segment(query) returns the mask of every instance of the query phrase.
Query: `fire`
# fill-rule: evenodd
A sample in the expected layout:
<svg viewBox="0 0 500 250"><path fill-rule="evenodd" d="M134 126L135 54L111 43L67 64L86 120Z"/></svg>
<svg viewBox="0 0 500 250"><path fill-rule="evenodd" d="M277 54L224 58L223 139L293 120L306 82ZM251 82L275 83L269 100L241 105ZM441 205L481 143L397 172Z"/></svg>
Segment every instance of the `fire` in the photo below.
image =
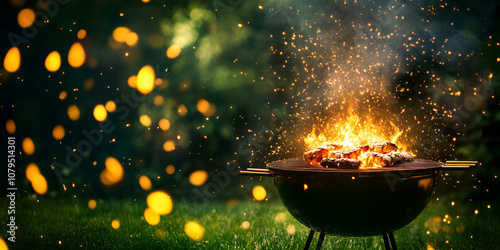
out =
<svg viewBox="0 0 500 250"><path fill-rule="evenodd" d="M343 146L341 150L349 150L376 142L390 142L395 144L403 132L394 123L381 120L376 120L369 115L365 116L361 116L355 113L350 109L345 119L332 119L323 126L313 125L312 132L306 135L304 140L307 150L313 149L329 143ZM360 168L374 168L383 167L376 164L367 165L367 159L370 152L367 151L360 154L357 158L362 162ZM398 151L405 151L405 145L398 144Z"/></svg>

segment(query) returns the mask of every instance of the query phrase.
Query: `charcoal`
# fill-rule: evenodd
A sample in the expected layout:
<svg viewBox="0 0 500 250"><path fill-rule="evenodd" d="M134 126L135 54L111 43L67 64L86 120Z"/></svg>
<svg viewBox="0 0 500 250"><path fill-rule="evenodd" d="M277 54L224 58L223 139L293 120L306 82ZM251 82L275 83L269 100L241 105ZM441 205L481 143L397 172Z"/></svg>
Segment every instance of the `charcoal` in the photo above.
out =
<svg viewBox="0 0 500 250"><path fill-rule="evenodd" d="M367 158L367 165L378 165L382 167L388 167L392 165L392 159L389 155L380 153L373 152L369 154Z"/></svg>
<svg viewBox="0 0 500 250"><path fill-rule="evenodd" d="M349 159L343 158L339 159L331 158L323 158L321 162L321 166L328 168L348 169L358 169L362 162L356 159Z"/></svg>
<svg viewBox="0 0 500 250"><path fill-rule="evenodd" d="M361 149L359 148L356 148L348 150L342 152L342 158L355 159L356 159L360 156L361 152Z"/></svg>
<svg viewBox="0 0 500 250"><path fill-rule="evenodd" d="M398 148L396 144L391 142L372 142L374 143L370 143L370 150L371 152L382 153L387 153L396 151Z"/></svg>
<svg viewBox="0 0 500 250"><path fill-rule="evenodd" d="M321 147L317 147L319 148L312 149L308 151L305 152L303 156L304 161L312 165L320 165L321 160L328 157L328 149Z"/></svg>

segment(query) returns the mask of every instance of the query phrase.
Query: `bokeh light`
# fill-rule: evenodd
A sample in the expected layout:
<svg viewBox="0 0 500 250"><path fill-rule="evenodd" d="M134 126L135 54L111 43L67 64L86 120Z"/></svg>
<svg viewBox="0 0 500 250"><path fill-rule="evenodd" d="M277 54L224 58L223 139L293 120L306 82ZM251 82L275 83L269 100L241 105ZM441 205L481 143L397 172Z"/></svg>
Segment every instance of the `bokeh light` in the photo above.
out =
<svg viewBox="0 0 500 250"><path fill-rule="evenodd" d="M137 75L137 90L143 94L147 94L150 93L153 89L155 85L155 74L154 70L151 66L147 65L140 69Z"/></svg>
<svg viewBox="0 0 500 250"><path fill-rule="evenodd" d="M159 121L159 126L161 130L166 131L170 129L170 122L166 119L164 118Z"/></svg>
<svg viewBox="0 0 500 250"><path fill-rule="evenodd" d="M15 72L19 69L21 62L21 55L19 50L17 47L13 47L9 49L5 56L3 64L6 71L10 72L11 73Z"/></svg>
<svg viewBox="0 0 500 250"><path fill-rule="evenodd" d="M33 141L30 137L26 137L22 142L22 146L23 150L24 151L26 155L32 155L35 151L35 146Z"/></svg>
<svg viewBox="0 0 500 250"><path fill-rule="evenodd" d="M116 106L115 102L114 102L110 100L111 101L106 102L105 107L106 110L111 113L115 111L116 110Z"/></svg>
<svg viewBox="0 0 500 250"><path fill-rule="evenodd" d="M31 27L35 20L35 14L33 10L29 8L24 8L26 9L23 9L18 13L17 20L20 27L25 28Z"/></svg>
<svg viewBox="0 0 500 250"><path fill-rule="evenodd" d="M38 166L36 163L29 163L27 167L26 166L25 174L27 179L31 182L34 178L36 175L40 175L41 174Z"/></svg>
<svg viewBox="0 0 500 250"><path fill-rule="evenodd" d="M138 33L133 32L129 32L131 33L128 33L125 41L126 44L131 47L135 46L137 43L139 38L137 34Z"/></svg>
<svg viewBox="0 0 500 250"><path fill-rule="evenodd" d="M120 226L120 224L118 220L113 220L111 223L112 228L114 229L118 229Z"/></svg>
<svg viewBox="0 0 500 250"><path fill-rule="evenodd" d="M107 117L107 112L105 106L101 104L97 105L96 105L93 111L94 118L98 121L100 122L104 121Z"/></svg>
<svg viewBox="0 0 500 250"><path fill-rule="evenodd" d="M65 100L67 97L67 92L65 91L61 91L59 95L59 99L61 100Z"/></svg>
<svg viewBox="0 0 500 250"><path fill-rule="evenodd" d="M77 33L77 38L80 39L84 39L86 37L87 33L85 29L80 29Z"/></svg>
<svg viewBox="0 0 500 250"><path fill-rule="evenodd" d="M158 95L154 97L153 102L156 106L160 106L164 103L164 99L163 96L159 95Z"/></svg>
<svg viewBox="0 0 500 250"><path fill-rule="evenodd" d="M5 127L6 125L6 131L10 134L14 134L16 131L16 125L14 121L15 120L10 119L8 120L7 121Z"/></svg>
<svg viewBox="0 0 500 250"><path fill-rule="evenodd" d="M197 103L197 110L204 115L208 117L209 117L215 114L216 110L215 105L212 104L204 99L200 99Z"/></svg>
<svg viewBox="0 0 500 250"><path fill-rule="evenodd" d="M151 123L152 123L150 118L148 117L150 116L145 115L141 115L139 118L140 123L144 126L146 127L150 127Z"/></svg>
<svg viewBox="0 0 500 250"><path fill-rule="evenodd" d="M77 68L81 67L84 63L86 58L84 49L82 45L80 43L76 42L70 47L70 49L68 55L68 62L73 68Z"/></svg>
<svg viewBox="0 0 500 250"><path fill-rule="evenodd" d="M287 233L291 235L295 234L296 230L295 226L291 224L289 225L288 225L286 229Z"/></svg>
<svg viewBox="0 0 500 250"><path fill-rule="evenodd" d="M63 126L61 125L57 125L53 128L52 133L52 135L54 139L58 140L62 140L65 136L65 130Z"/></svg>
<svg viewBox="0 0 500 250"><path fill-rule="evenodd" d="M252 194L255 200L260 201L265 199L267 195L267 193L264 187L259 185L255 186L254 187L252 190Z"/></svg>
<svg viewBox="0 0 500 250"><path fill-rule="evenodd" d="M89 200L88 205L89 209L94 210L96 208L97 204L97 203L94 199L90 199L92 200Z"/></svg>
<svg viewBox="0 0 500 250"><path fill-rule="evenodd" d="M170 175L174 174L175 172L175 167L172 165L168 165L166 168L166 173Z"/></svg>
<svg viewBox="0 0 500 250"><path fill-rule="evenodd" d="M45 66L48 71L53 72L58 71L61 65L61 57L58 51L52 51L46 58L45 62Z"/></svg>
<svg viewBox="0 0 500 250"><path fill-rule="evenodd" d="M152 209L148 207L148 208L145 209L144 213L144 217L147 223L153 226L159 224L160 220L160 215Z"/></svg>
<svg viewBox="0 0 500 250"><path fill-rule="evenodd" d="M242 229L246 229L250 228L250 222L246 221L244 221L241 226Z"/></svg>
<svg viewBox="0 0 500 250"><path fill-rule="evenodd" d="M177 110L178 114L182 117L186 116L188 112L187 108L184 104L180 104L177 108Z"/></svg>
<svg viewBox="0 0 500 250"><path fill-rule="evenodd" d="M150 193L147 198L147 203L149 207L157 213L161 215L165 215L170 213L172 211L173 207L173 203L170 196L166 193L162 191L155 191L151 193Z"/></svg>
<svg viewBox="0 0 500 250"><path fill-rule="evenodd" d="M179 46L175 45L171 45L167 50L166 52L166 56L170 59L173 59L179 56L181 52L181 48Z"/></svg>
<svg viewBox="0 0 500 250"><path fill-rule="evenodd" d="M170 152L174 150L175 150L175 142L171 140L166 141L163 145L163 148L166 152Z"/></svg>
<svg viewBox="0 0 500 250"><path fill-rule="evenodd" d="M186 223L184 227L184 231L189 238L195 241L199 241L203 239L205 231L203 227L197 222L194 221L190 221Z"/></svg>
<svg viewBox="0 0 500 250"><path fill-rule="evenodd" d="M9 249L7 244L6 243L3 239L4 238L0 237L0 250L7 250Z"/></svg>
<svg viewBox="0 0 500 250"><path fill-rule="evenodd" d="M127 81L128 85L132 88L137 88L137 76L135 75L131 76L130 76Z"/></svg>
<svg viewBox="0 0 500 250"><path fill-rule="evenodd" d="M116 27L112 34L113 38L116 42L120 42L121 43L125 42L129 33L131 32L129 28L125 27Z"/></svg>
<svg viewBox="0 0 500 250"><path fill-rule="evenodd" d="M70 105L67 110L68 117L73 121L77 121L79 119L80 115L80 111L76 105Z"/></svg>
<svg viewBox="0 0 500 250"><path fill-rule="evenodd" d="M37 174L33 176L31 182L33 188L35 192L41 195L45 194L46 193L48 189L48 185L46 180L44 176L40 174Z"/></svg>
<svg viewBox="0 0 500 250"><path fill-rule="evenodd" d="M145 190L150 190L152 187L152 183L148 177L143 175L139 177L139 183L142 189Z"/></svg>
<svg viewBox="0 0 500 250"><path fill-rule="evenodd" d="M189 181L192 185L196 186L200 186L204 184L207 180L208 179L208 175L206 171L204 170L198 170L193 172L192 172L189 177Z"/></svg>
<svg viewBox="0 0 500 250"><path fill-rule="evenodd" d="M122 165L116 158L112 157L107 157L105 161L105 169L101 172L100 179L103 184L109 186L113 185L121 181L124 175L124 170Z"/></svg>

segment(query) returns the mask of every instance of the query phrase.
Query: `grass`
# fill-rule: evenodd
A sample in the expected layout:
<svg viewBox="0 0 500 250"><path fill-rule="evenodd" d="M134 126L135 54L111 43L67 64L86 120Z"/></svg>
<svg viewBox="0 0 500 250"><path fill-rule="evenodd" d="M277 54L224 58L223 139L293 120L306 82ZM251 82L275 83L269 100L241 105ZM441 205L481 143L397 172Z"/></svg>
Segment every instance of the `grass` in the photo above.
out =
<svg viewBox="0 0 500 250"><path fill-rule="evenodd" d="M16 215L18 227L16 243L8 243L12 249L28 249L33 247L49 249L59 248L70 249L82 248L158 249L301 249L305 243L309 230L294 219L279 201L269 202L242 201L229 204L218 202L209 203L201 207L195 207L188 201L174 201L174 210L169 214L161 217L160 223L153 227L143 219L143 212L147 205L144 200L98 200L95 210L88 209L87 200L73 199L58 200L51 198L37 200L25 198L17 201ZM422 214L409 225L395 233L396 241L400 249L479 249L500 249L500 225L495 207L487 209L486 204L464 205L451 206L448 200L443 199L439 201L433 200ZM382 237L347 238L327 236L324 245L324 249L383 249ZM184 225L189 221L197 221L205 228L203 241L194 241L188 238L184 232ZM4 226L7 222L6 209L2 209L0 213ZM117 219L121 226L116 230L111 227L111 221ZM250 223L249 229L243 229L242 224L245 220ZM7 203L5 199L1 202L2 208L7 208ZM443 222L447 213L450 223ZM317 241L318 233L313 240L313 246ZM479 209L478 215L474 214L475 209Z"/></svg>

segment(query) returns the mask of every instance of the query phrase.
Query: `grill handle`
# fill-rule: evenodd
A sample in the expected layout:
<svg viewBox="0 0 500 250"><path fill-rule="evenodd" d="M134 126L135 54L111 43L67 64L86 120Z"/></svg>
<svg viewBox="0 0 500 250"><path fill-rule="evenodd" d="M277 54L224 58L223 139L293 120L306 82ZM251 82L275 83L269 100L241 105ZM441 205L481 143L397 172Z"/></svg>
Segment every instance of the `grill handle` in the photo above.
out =
<svg viewBox="0 0 500 250"><path fill-rule="evenodd" d="M478 161L446 161L446 163L440 167L443 169L466 169L475 168L478 163Z"/></svg>
<svg viewBox="0 0 500 250"><path fill-rule="evenodd" d="M247 170L241 170L240 173L241 175L256 176L268 176L272 177L273 175L273 174L270 170L266 169L258 168L247 168Z"/></svg>

